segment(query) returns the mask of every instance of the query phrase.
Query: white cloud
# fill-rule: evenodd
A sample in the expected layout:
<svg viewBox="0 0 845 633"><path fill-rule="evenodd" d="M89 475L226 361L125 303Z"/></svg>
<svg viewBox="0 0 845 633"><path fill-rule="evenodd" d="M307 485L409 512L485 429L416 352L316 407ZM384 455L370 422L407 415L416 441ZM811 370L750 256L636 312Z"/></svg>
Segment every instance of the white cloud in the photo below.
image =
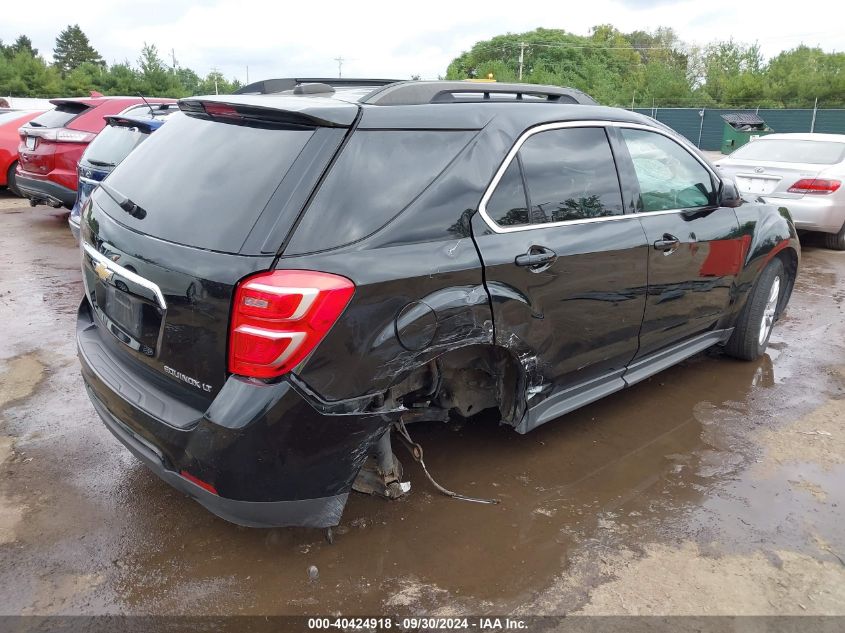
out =
<svg viewBox="0 0 845 633"><path fill-rule="evenodd" d="M477 41L505 32L520 32L543 26L587 35L591 26L609 22L624 31L671 26L687 41L701 43L714 39L758 40L767 57L803 42L830 50L845 50L845 4L839 0L816 0L811 7L797 7L794 2L737 2L733 0L595 0L578 3L539 0L466 2L431 0L421 3L375 1L366 3L338 2L249 2L245 0L115 0L81 9L80 4L62 0L39 0L36 20L31 6L16 2L4 8L0 36L6 43L25 32L47 57L58 33L66 24L78 22L107 61L135 60L144 41L157 45L164 55L173 49L179 62L205 75L213 66L244 81L248 64L251 80L276 76L334 76L338 70L334 58L342 55L344 75L406 78L415 73L431 79L444 72L450 60Z"/></svg>

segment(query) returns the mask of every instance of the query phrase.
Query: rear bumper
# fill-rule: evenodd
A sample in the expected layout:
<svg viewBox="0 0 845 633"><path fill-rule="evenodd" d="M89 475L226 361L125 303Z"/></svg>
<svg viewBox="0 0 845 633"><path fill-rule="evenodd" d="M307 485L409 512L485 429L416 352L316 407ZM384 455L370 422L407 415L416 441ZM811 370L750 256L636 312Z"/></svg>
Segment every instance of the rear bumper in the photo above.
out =
<svg viewBox="0 0 845 633"><path fill-rule="evenodd" d="M262 502L242 501L221 497L182 477L165 467L161 457L152 445L142 440L127 427L113 416L95 394L90 386L85 385L95 409L108 429L123 445L155 474L168 484L192 498L214 514L232 523L249 527L270 527L293 526L327 527L339 523L349 492L327 497L310 499Z"/></svg>
<svg viewBox="0 0 845 633"><path fill-rule="evenodd" d="M845 223L845 204L836 202L833 196L806 195L796 199L790 199L762 196L763 200L768 204L788 209L795 225L798 230L818 231L828 233L837 233Z"/></svg>
<svg viewBox="0 0 845 633"><path fill-rule="evenodd" d="M22 195L27 198L39 202L44 201L50 204L63 206L69 209L72 208L76 198L76 191L63 186L45 178L34 178L23 173L19 170L16 174L16 184Z"/></svg>
<svg viewBox="0 0 845 633"><path fill-rule="evenodd" d="M352 484L371 447L390 425L387 415L319 412L289 381L270 385L231 377L206 411L197 411L195 421L174 426L165 421L178 408L184 418L185 403L176 401L157 384L147 381L120 352L120 343L101 336L83 299L77 329L78 354L86 387L95 409L111 433L159 477L225 520L248 527L329 527L339 523ZM180 475L184 471L215 488L216 494Z"/></svg>
<svg viewBox="0 0 845 633"><path fill-rule="evenodd" d="M72 212L68 219L68 224L71 231L77 243L80 241L80 216L74 217Z"/></svg>

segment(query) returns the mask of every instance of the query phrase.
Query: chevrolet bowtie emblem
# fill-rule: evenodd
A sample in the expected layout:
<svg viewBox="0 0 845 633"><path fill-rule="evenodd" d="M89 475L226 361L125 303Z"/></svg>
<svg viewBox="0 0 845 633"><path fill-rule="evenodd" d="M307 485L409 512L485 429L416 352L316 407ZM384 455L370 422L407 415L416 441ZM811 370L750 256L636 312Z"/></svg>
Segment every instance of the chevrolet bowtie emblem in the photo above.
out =
<svg viewBox="0 0 845 633"><path fill-rule="evenodd" d="M94 267L94 271L101 280L105 282L109 282L114 277L114 273L102 263L98 262Z"/></svg>

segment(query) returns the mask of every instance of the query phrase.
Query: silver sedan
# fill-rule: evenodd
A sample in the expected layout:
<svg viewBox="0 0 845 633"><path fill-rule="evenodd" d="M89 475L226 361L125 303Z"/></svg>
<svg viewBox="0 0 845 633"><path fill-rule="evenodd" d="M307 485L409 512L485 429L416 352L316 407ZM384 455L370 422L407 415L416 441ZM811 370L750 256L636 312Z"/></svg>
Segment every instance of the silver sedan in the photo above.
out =
<svg viewBox="0 0 845 633"><path fill-rule="evenodd" d="M735 180L738 188L744 195L761 197L768 203L785 207L789 210L797 229L824 233L824 242L827 247L845 251L845 135L812 133L790 134L772 134L752 141L715 163L720 173Z"/></svg>

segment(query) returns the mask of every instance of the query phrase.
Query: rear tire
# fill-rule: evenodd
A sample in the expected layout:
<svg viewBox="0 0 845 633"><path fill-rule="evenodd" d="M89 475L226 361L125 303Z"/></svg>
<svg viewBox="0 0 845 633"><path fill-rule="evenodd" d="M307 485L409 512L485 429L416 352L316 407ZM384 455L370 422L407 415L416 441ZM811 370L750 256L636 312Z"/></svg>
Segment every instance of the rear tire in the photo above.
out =
<svg viewBox="0 0 845 633"><path fill-rule="evenodd" d="M14 161L9 167L7 171L7 190L12 194L19 197L22 197L22 195L16 184L16 179L15 172L18 162Z"/></svg>
<svg viewBox="0 0 845 633"><path fill-rule="evenodd" d="M845 249L845 226L844 224L838 233L823 233L823 245L828 249L841 251Z"/></svg>
<svg viewBox="0 0 845 633"><path fill-rule="evenodd" d="M725 348L727 354L736 358L750 361L758 359L766 350L774 323L777 318L779 305L784 292L788 287L786 271L780 258L775 258L766 267L760 275L737 322L734 331Z"/></svg>

